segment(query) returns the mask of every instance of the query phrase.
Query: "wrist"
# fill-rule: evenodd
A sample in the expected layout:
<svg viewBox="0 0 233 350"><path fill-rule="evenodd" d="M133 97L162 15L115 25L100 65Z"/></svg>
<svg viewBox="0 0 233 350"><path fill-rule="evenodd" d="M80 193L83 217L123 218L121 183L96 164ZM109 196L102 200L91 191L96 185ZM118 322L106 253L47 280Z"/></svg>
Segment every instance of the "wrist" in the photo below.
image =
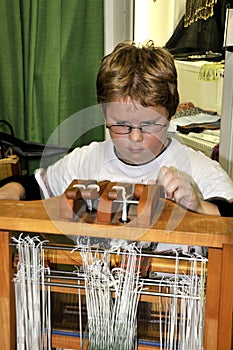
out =
<svg viewBox="0 0 233 350"><path fill-rule="evenodd" d="M219 197L214 197L206 200L206 202L213 205L218 208L219 214L219 215L227 217L233 217L233 203L230 199L229 202L227 199Z"/></svg>
<svg viewBox="0 0 233 350"><path fill-rule="evenodd" d="M202 214L211 215L220 216L221 214L217 205L214 205L216 204L208 201L202 200L201 199L200 205L200 209L197 211Z"/></svg>

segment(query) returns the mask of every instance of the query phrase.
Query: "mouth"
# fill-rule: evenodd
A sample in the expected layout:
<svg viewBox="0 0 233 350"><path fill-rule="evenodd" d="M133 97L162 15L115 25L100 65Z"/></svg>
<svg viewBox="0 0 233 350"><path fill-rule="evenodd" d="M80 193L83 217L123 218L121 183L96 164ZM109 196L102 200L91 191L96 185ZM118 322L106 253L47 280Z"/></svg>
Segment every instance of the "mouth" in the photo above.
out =
<svg viewBox="0 0 233 350"><path fill-rule="evenodd" d="M145 150L142 148L128 148L129 152L137 154L140 153L141 153Z"/></svg>

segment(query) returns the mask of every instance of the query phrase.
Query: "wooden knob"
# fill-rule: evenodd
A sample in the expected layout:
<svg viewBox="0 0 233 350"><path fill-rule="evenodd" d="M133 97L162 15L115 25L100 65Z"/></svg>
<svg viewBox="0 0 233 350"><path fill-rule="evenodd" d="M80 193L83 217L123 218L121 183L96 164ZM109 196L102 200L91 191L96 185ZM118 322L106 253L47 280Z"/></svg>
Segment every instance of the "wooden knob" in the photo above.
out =
<svg viewBox="0 0 233 350"><path fill-rule="evenodd" d="M136 184L134 189L134 193L135 199L136 199L138 200L141 196L144 190L145 186L144 184Z"/></svg>
<svg viewBox="0 0 233 350"><path fill-rule="evenodd" d="M118 195L117 191L111 190L113 191L109 191L108 194L108 199L112 200L116 200L118 196Z"/></svg>

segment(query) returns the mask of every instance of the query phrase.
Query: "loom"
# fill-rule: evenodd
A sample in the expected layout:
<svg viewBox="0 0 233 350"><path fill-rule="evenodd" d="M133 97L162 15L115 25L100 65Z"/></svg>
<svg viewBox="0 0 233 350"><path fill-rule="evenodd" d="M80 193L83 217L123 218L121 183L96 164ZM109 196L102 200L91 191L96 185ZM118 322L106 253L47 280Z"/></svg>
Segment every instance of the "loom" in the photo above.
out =
<svg viewBox="0 0 233 350"><path fill-rule="evenodd" d="M34 294L38 299L38 287L44 295L41 308L46 310L46 315L41 316L41 324L46 328L50 318L49 306L51 302L52 323L46 334L46 339L42 348L49 349L47 342L51 341L52 347L75 349L91 349L97 347L90 344L96 335L96 327L107 339L106 324L110 325L111 314L120 320L122 302L128 299L128 306L136 305L126 310L134 322L137 308L137 348L141 350L164 349L175 349L189 339L196 339L192 335L192 330L198 330L199 345L191 343L182 349L231 349L232 341L232 313L233 287L231 281L233 277L233 225L232 218L215 217L197 214L183 209L172 202L163 198L162 189L152 185L148 186L75 180L67 189L63 195L46 200L29 202L4 200L0 201L0 319L1 323L0 334L2 347L7 350L15 349L19 334L16 340L16 329L19 325L16 315L16 310L21 309L18 298L15 303L13 290L22 287L20 280L25 274L22 270L24 264L17 270L19 255L14 243L21 249L32 250L33 261L37 261L39 273L43 272L43 287L39 276L37 290L32 282ZM112 247L108 248L85 246L78 244L85 237L90 237L94 239L111 238L128 242L161 242L178 245L203 246L208 248L208 259L174 251L174 254L163 254L126 247ZM93 317L93 328L85 312L80 316L80 310L89 309L85 298L88 291L105 312L101 320ZM130 271L132 279L129 284L122 284L119 290L127 292L128 297L119 301L117 309L113 309L111 300L107 301L106 296L116 299L118 290L119 280L125 282L125 273ZM92 283L93 275L88 273L89 269L93 270L93 263L100 269L93 280L105 289L87 289L88 284ZM171 232L167 228L167 224L174 209L179 215L179 220ZM77 238L77 245L66 240L69 235ZM199 320L200 324L192 324L192 329L183 325L195 322L192 320ZM27 275L27 282L36 280L35 276ZM119 325L130 330L125 321ZM120 332L114 332L118 335L116 341L120 341ZM91 338L89 338L87 326L88 321ZM103 295L104 299L96 299L98 295ZM112 280L106 284L106 276ZM139 302L132 297L136 293ZM43 265L37 254L42 257ZM118 273L116 281L114 271ZM50 270L47 274L47 265ZM57 303L59 312L55 307ZM45 338L45 328L43 332Z"/></svg>
<svg viewBox="0 0 233 350"><path fill-rule="evenodd" d="M143 226L150 226L155 216L156 210L159 206L159 200L163 194L162 186L152 185L134 184L105 181L99 182L92 180L74 180L70 185L65 192L60 205L60 212L61 218L74 220L80 217L87 221L93 220L93 214L92 219L88 218L87 212L91 214L96 213L95 221L100 223L111 224L118 221L126 224L132 220L128 214L129 212L136 217L136 225ZM136 206L136 210L132 210L132 206Z"/></svg>

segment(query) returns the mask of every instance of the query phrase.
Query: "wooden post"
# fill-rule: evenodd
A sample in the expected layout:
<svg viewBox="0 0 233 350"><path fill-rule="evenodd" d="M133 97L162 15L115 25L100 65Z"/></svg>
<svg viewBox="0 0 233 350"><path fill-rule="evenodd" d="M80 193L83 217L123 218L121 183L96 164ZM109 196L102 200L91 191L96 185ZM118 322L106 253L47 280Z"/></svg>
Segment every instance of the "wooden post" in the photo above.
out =
<svg viewBox="0 0 233 350"><path fill-rule="evenodd" d="M0 234L0 343L1 341L0 348L6 350L13 350L16 348L15 343L15 321L14 298L14 292L12 276L12 257L11 250L9 246L10 240L10 233L5 231L1 231Z"/></svg>
<svg viewBox="0 0 233 350"><path fill-rule="evenodd" d="M206 293L207 297L206 301L205 322L205 328L204 349L218 350L218 335L219 313L220 296L221 286L221 282L222 260L222 250L214 248L209 248L208 253L208 272Z"/></svg>
<svg viewBox="0 0 233 350"><path fill-rule="evenodd" d="M233 347L232 336L232 332L229 331L232 327L233 315L233 245L229 244L224 244L223 247L222 271L221 276L221 290L220 301L219 320L218 345L218 349L232 349ZM226 325L229 325L229 330L227 330Z"/></svg>

